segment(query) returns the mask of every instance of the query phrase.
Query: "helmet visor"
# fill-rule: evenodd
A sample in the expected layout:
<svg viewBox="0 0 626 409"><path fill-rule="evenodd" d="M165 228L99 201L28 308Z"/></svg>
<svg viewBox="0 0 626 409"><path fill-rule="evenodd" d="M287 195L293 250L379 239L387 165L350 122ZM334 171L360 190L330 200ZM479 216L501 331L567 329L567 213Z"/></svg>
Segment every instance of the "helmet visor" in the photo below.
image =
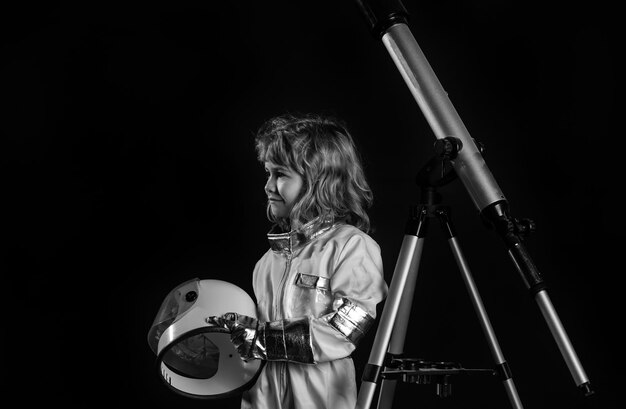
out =
<svg viewBox="0 0 626 409"><path fill-rule="evenodd" d="M153 352L157 354L159 340L166 329L175 322L183 317L193 306L198 298L199 292L199 279L195 278L181 284L170 292L164 300L158 312L148 333L148 342Z"/></svg>

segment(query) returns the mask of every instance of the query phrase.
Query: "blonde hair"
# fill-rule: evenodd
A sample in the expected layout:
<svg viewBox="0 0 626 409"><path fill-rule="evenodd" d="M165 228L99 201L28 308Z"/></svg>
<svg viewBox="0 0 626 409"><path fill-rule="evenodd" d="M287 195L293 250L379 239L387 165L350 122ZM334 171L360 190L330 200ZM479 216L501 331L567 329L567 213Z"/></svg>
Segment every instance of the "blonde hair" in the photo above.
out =
<svg viewBox="0 0 626 409"><path fill-rule="evenodd" d="M267 213L269 220L278 224L284 229L297 228L319 216L323 218L330 217L353 225L364 231L369 233L370 223L366 211L373 203L373 195L365 176L361 160L352 137L342 122L335 118L309 114L302 115L286 114L268 120L259 128L255 140L256 149L259 161L263 163L267 161L287 167L296 172L303 178L303 188L290 213L289 219L275 219L268 206Z"/></svg>

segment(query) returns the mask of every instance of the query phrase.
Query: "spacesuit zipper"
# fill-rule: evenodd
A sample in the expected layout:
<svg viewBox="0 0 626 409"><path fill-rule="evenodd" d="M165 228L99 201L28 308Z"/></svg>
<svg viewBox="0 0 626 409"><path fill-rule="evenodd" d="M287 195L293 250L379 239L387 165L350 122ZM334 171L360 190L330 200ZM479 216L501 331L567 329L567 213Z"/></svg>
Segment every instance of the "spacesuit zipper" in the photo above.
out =
<svg viewBox="0 0 626 409"><path fill-rule="evenodd" d="M286 255L286 263L284 272L280 282L280 294L275 305L275 317L279 316L279 310L281 318L285 318L281 307L283 303L283 299L285 291L285 286L287 278L289 275L290 266L292 258L292 253L288 252Z"/></svg>

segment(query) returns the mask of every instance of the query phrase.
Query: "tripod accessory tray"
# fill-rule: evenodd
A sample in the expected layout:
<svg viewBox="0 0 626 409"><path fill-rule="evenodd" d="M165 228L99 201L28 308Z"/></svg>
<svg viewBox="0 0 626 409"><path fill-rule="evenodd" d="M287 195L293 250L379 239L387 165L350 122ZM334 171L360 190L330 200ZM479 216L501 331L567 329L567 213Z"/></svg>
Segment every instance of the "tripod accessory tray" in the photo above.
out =
<svg viewBox="0 0 626 409"><path fill-rule="evenodd" d="M382 371L381 376L384 379L391 379L400 380L406 383L422 384L424 385L435 384L437 395L441 397L447 397L451 395L451 380L454 375L468 375L473 374L497 376L497 371L493 369L472 368L474 369L463 368L459 363L439 361L427 361L422 359L410 358L393 358L388 366Z"/></svg>

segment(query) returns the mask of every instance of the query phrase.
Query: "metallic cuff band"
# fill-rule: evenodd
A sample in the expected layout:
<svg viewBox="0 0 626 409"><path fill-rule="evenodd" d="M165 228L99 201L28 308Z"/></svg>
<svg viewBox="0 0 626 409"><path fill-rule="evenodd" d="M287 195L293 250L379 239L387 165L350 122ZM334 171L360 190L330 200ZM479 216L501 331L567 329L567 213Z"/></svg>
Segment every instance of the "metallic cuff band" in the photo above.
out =
<svg viewBox="0 0 626 409"><path fill-rule="evenodd" d="M259 335L259 343L263 344L264 359L271 360L283 360L301 363L314 363L310 332L309 322L308 318L300 318L298 319L288 319L271 322L266 323L262 330L262 334ZM257 350L262 349L257 346Z"/></svg>
<svg viewBox="0 0 626 409"><path fill-rule="evenodd" d="M369 315L367 311L357 305L346 298L344 298L343 303L334 315L329 319L329 324L341 333L345 337L356 346L372 325L374 321L373 317Z"/></svg>

